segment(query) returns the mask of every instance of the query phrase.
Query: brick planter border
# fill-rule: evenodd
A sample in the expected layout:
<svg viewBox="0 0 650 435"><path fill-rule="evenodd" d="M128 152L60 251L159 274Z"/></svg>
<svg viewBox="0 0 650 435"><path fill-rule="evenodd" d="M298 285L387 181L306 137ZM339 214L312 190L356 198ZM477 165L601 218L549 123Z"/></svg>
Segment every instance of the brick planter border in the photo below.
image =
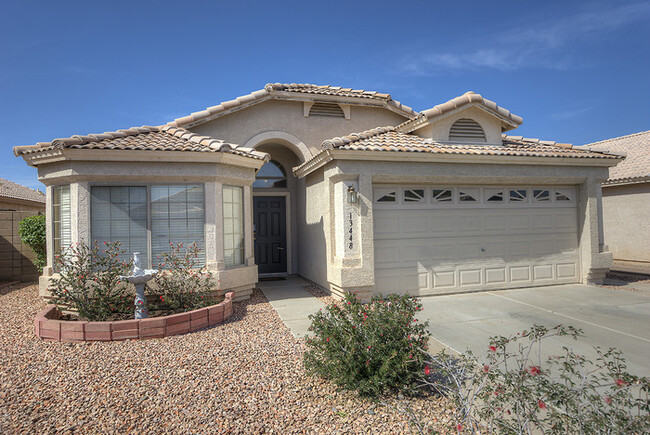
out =
<svg viewBox="0 0 650 435"><path fill-rule="evenodd" d="M232 301L235 292L228 292L221 303L211 306L179 314L138 320L109 321L103 322L73 321L66 321L58 320L62 314L54 304L49 305L35 317L35 334L44 340L73 342L96 341L114 341L130 339L144 339L159 338L192 332L219 324L230 318L233 314Z"/></svg>

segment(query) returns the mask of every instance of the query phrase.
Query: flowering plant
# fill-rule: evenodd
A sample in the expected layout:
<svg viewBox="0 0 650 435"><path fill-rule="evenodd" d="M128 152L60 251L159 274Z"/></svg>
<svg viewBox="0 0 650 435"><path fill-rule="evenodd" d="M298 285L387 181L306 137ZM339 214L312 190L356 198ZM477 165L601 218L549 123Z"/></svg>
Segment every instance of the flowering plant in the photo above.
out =
<svg viewBox="0 0 650 435"><path fill-rule="evenodd" d="M444 353L433 356L427 354L427 364L431 367L429 376L425 373L424 382L450 398L456 406L453 430L459 433L464 430L494 433L647 433L650 429L649 379L628 374L622 352L611 348L606 351L595 347L596 359L590 360L565 346L561 354L543 357L542 343L552 337L567 336L576 340L582 335L581 331L572 327L559 325L550 329L537 324L528 330L509 337L492 337L485 360L481 362L469 351L455 358Z"/></svg>
<svg viewBox="0 0 650 435"><path fill-rule="evenodd" d="M162 254L163 258L159 265L161 272L156 275L155 280L156 288L148 291L156 293L155 305L168 307L174 310L191 310L214 304L216 299L210 294L213 289L211 282L212 274L204 267L200 267L198 256L200 250L195 242L185 248L183 243L176 244L170 243L170 251Z"/></svg>
<svg viewBox="0 0 650 435"><path fill-rule="evenodd" d="M78 312L80 317L92 321L101 321L108 320L114 316L129 312L133 305L134 296L127 285L119 280L119 275L127 275L131 265L131 261L125 262L119 258L125 251L121 249L119 242L108 243L104 244L105 249L101 249L96 241L90 245L81 243L71 245L55 255L55 267L58 273L52 280L49 290L52 295L52 301L60 308L70 308Z"/></svg>
<svg viewBox="0 0 650 435"><path fill-rule="evenodd" d="M304 355L305 368L309 373L321 376L349 389L356 390L360 395L373 396L392 391L412 393L416 392L416 382L424 364L424 355L417 349L426 349L430 333L426 332L427 323L418 323L414 314L422 308L418 300L405 296L390 295L386 300L377 295L367 304L362 304L353 293L346 293L344 300L329 306L315 314L310 316L312 337L307 340L307 350Z"/></svg>

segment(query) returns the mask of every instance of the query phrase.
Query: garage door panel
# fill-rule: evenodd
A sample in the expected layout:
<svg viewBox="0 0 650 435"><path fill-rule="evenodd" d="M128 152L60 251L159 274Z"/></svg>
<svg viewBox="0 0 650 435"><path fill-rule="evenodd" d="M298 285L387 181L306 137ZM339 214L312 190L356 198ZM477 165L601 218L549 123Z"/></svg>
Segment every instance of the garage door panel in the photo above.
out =
<svg viewBox="0 0 650 435"><path fill-rule="evenodd" d="M398 202L393 205L382 204L373 210L375 223L375 249L376 289L384 293L401 289L410 293L423 295L461 290L476 290L579 282L579 262L576 207L574 202L568 205L549 201L550 207L534 203L533 195L528 195L529 202L509 203L502 207L482 203L484 196L470 205L460 203L439 205L434 202L418 203L414 209ZM569 193L574 188L565 188Z"/></svg>

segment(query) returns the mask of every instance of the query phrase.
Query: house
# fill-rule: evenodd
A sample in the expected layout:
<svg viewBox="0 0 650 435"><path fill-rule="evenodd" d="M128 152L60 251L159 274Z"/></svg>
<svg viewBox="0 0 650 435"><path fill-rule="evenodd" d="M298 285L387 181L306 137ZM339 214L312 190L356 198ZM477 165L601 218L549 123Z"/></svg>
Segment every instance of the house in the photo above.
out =
<svg viewBox="0 0 650 435"><path fill-rule="evenodd" d="M45 212L45 199L46 197L44 193L24 186L0 177L0 211L28 211Z"/></svg>
<svg viewBox="0 0 650 435"><path fill-rule="evenodd" d="M141 127L94 135L78 136L14 148L14 153L38 169L39 179L47 185L48 263L40 288L45 296L48 278L52 274L53 252L70 243L90 240L123 242L128 252L141 251L152 267L171 242L198 242L203 249L205 265L214 272L219 289L233 289L239 299L249 296L259 277L297 274L339 295L357 290L364 299L375 293L397 292L424 295L557 284L599 282L612 264L612 254L604 251L600 229L600 183L608 178L608 168L619 163L621 156L575 148L567 144L503 135L522 124L522 119L473 91L419 113L383 93L329 86L275 83L255 92L156 127ZM68 221L72 229L68 238L60 230Z"/></svg>
<svg viewBox="0 0 650 435"><path fill-rule="evenodd" d="M603 184L602 189L603 219L605 243L610 248L614 258L613 269L618 271L650 274L650 130L597 142L584 146L592 150L605 150L627 154L626 159L618 165L610 169L609 177Z"/></svg>

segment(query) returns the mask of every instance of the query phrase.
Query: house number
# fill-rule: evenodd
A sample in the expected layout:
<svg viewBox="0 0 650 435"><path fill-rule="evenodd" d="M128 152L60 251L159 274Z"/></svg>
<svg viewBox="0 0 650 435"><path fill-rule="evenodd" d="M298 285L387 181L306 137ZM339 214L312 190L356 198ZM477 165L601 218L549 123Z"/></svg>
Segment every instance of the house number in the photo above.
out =
<svg viewBox="0 0 650 435"><path fill-rule="evenodd" d="M354 248L353 237L353 220L352 213L350 213L349 218L348 240L349 243L348 246L350 250Z"/></svg>

